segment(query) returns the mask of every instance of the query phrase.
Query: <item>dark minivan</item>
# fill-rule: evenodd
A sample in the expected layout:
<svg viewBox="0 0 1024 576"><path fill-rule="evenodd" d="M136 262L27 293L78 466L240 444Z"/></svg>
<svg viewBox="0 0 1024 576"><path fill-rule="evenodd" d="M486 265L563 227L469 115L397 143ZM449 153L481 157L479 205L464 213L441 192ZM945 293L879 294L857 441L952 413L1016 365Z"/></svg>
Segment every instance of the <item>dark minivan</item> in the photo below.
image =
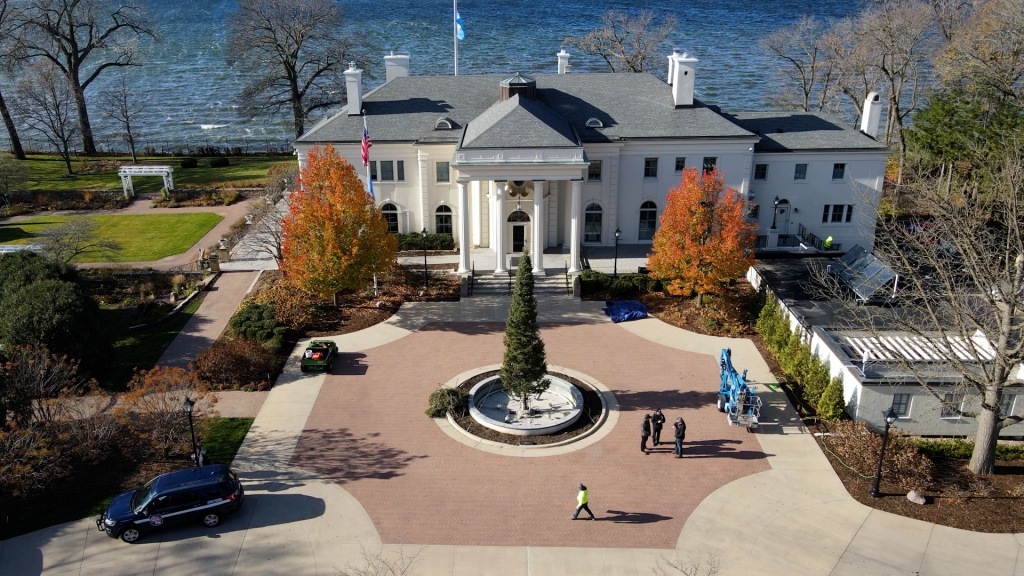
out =
<svg viewBox="0 0 1024 576"><path fill-rule="evenodd" d="M240 507L244 496L244 490L235 473L227 465L212 465L181 470L161 475L148 482L141 488L123 493L114 497L106 510L96 522L99 529L112 538L120 537L124 542L136 542L144 533L168 526L201 521L209 527L217 526L222 516L235 511Z"/></svg>

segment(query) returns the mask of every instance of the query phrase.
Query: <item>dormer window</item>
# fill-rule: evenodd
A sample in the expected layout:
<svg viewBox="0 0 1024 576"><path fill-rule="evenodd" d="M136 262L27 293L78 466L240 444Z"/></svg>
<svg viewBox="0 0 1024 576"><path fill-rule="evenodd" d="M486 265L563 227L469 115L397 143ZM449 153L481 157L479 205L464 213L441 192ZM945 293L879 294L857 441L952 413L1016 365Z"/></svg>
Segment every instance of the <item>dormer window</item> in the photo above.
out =
<svg viewBox="0 0 1024 576"><path fill-rule="evenodd" d="M596 118L589 118L586 122L585 127L594 129L598 128L603 128L604 126L602 121Z"/></svg>
<svg viewBox="0 0 1024 576"><path fill-rule="evenodd" d="M434 126L434 130L449 130L453 129L453 124L452 120L446 117L441 117L436 120Z"/></svg>

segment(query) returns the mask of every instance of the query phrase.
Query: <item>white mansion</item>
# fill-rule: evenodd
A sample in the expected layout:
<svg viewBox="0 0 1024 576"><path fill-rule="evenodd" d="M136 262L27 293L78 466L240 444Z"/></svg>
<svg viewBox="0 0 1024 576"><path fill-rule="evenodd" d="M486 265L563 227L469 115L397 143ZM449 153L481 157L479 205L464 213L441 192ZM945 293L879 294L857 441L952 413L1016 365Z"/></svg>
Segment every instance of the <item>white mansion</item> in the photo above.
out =
<svg viewBox="0 0 1024 576"><path fill-rule="evenodd" d="M409 76L409 56L386 55L386 83L363 95L361 72L353 65L346 73L348 106L318 124L293 143L302 167L311 148L330 143L361 172L360 147L365 118L373 144L370 156L375 199L395 232L452 233L461 251L459 273L469 272L471 250L485 248L499 255L531 250L536 273L543 273L542 252L560 247L569 254L570 272L580 271L580 246L613 246L617 230L622 244L651 244L669 189L679 184L683 167L723 170L726 184L749 200L749 217L759 223L758 250L821 250L873 245L875 209L880 196L888 148L874 139L878 129L880 101L874 93L867 100L860 132L823 115L800 112L725 112L694 99L696 59L675 52L668 57L668 84L650 74L568 73L568 53L558 53L558 73L526 76ZM507 257L496 258L495 273L506 272Z"/></svg>

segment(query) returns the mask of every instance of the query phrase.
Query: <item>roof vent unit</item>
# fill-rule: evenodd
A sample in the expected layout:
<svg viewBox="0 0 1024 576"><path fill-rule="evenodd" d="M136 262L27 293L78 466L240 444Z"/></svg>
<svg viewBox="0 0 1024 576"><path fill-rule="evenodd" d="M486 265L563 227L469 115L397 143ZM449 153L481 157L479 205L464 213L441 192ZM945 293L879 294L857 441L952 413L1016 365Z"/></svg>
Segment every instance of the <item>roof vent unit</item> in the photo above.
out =
<svg viewBox="0 0 1024 576"><path fill-rule="evenodd" d="M536 100L536 81L532 78L524 76L517 72L514 76L505 79L500 82L501 99L502 101L510 99L514 95L519 94L524 98L531 100Z"/></svg>
<svg viewBox="0 0 1024 576"><path fill-rule="evenodd" d="M440 117L435 121L434 126L434 130L452 130L454 127L454 123L450 118L444 117Z"/></svg>
<svg viewBox="0 0 1024 576"><path fill-rule="evenodd" d="M586 122L585 127L594 129L598 128L603 128L604 126L603 122L596 118L589 118Z"/></svg>
<svg viewBox="0 0 1024 576"><path fill-rule="evenodd" d="M386 74L386 82L389 82L396 78L409 76L409 55L399 54L392 52L384 57Z"/></svg>

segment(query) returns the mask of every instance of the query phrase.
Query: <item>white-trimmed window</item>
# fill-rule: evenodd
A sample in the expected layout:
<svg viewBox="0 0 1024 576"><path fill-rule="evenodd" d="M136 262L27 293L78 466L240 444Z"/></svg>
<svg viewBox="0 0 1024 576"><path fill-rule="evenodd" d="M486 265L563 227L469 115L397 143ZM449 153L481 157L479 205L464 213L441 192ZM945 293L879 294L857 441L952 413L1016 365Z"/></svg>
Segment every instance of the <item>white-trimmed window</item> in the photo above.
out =
<svg viewBox="0 0 1024 576"><path fill-rule="evenodd" d="M448 183L450 180L450 167L449 162L436 162L436 183Z"/></svg>
<svg viewBox="0 0 1024 576"><path fill-rule="evenodd" d="M591 182L597 182L601 181L602 177L602 160L592 160L589 162L587 180Z"/></svg>
<svg viewBox="0 0 1024 576"><path fill-rule="evenodd" d="M686 157L675 157L675 172L680 173L685 169L686 163Z"/></svg>
<svg viewBox="0 0 1024 576"><path fill-rule="evenodd" d="M369 161L370 176L372 181L378 181L378 176L377 161Z"/></svg>
<svg viewBox="0 0 1024 576"><path fill-rule="evenodd" d="M906 417L909 415L911 406L911 394L894 394L891 407L898 417Z"/></svg>
<svg viewBox="0 0 1024 576"><path fill-rule="evenodd" d="M603 209L597 203L592 203L586 206L585 213L584 242L601 242Z"/></svg>
<svg viewBox="0 0 1024 576"><path fill-rule="evenodd" d="M717 157L703 157L703 172L706 173L713 171L717 165Z"/></svg>
<svg viewBox="0 0 1024 576"><path fill-rule="evenodd" d="M656 230L657 222L657 205L652 201L646 201L641 204L640 210L639 231L638 240L644 241L647 240L652 240Z"/></svg>
<svg viewBox="0 0 1024 576"><path fill-rule="evenodd" d="M453 221L451 208L445 205L440 205L435 211L435 233L453 235Z"/></svg>
<svg viewBox="0 0 1024 576"><path fill-rule="evenodd" d="M658 158L645 158L644 163L644 179L656 179L658 176Z"/></svg>
<svg viewBox="0 0 1024 576"><path fill-rule="evenodd" d="M746 219L749 220L755 221L759 219L759 204L748 204L747 208Z"/></svg>
<svg viewBox="0 0 1024 576"><path fill-rule="evenodd" d="M399 231L399 215L397 207L391 203L385 203L380 207L384 218L388 225L388 232L397 234Z"/></svg>
<svg viewBox="0 0 1024 576"><path fill-rule="evenodd" d="M830 224L850 223L852 220L854 205L824 205L822 220L823 224Z"/></svg>
<svg viewBox="0 0 1024 576"><path fill-rule="evenodd" d="M765 164L755 164L754 171L754 180L759 181L765 181L767 178L768 164L764 163Z"/></svg>
<svg viewBox="0 0 1024 576"><path fill-rule="evenodd" d="M808 165L805 163L799 163L795 165L794 176L794 180L799 181L805 181L807 178L807 171Z"/></svg>
<svg viewBox="0 0 1024 576"><path fill-rule="evenodd" d="M944 395L941 407L940 418L949 419L958 419L963 408L964 396L963 394L957 394L949 393Z"/></svg>
<svg viewBox="0 0 1024 576"><path fill-rule="evenodd" d="M379 174L380 176L380 181L395 181L394 162L389 160L385 160L380 162L380 170Z"/></svg>
<svg viewBox="0 0 1024 576"><path fill-rule="evenodd" d="M833 169L832 180L843 180L845 177L846 163L835 163Z"/></svg>

